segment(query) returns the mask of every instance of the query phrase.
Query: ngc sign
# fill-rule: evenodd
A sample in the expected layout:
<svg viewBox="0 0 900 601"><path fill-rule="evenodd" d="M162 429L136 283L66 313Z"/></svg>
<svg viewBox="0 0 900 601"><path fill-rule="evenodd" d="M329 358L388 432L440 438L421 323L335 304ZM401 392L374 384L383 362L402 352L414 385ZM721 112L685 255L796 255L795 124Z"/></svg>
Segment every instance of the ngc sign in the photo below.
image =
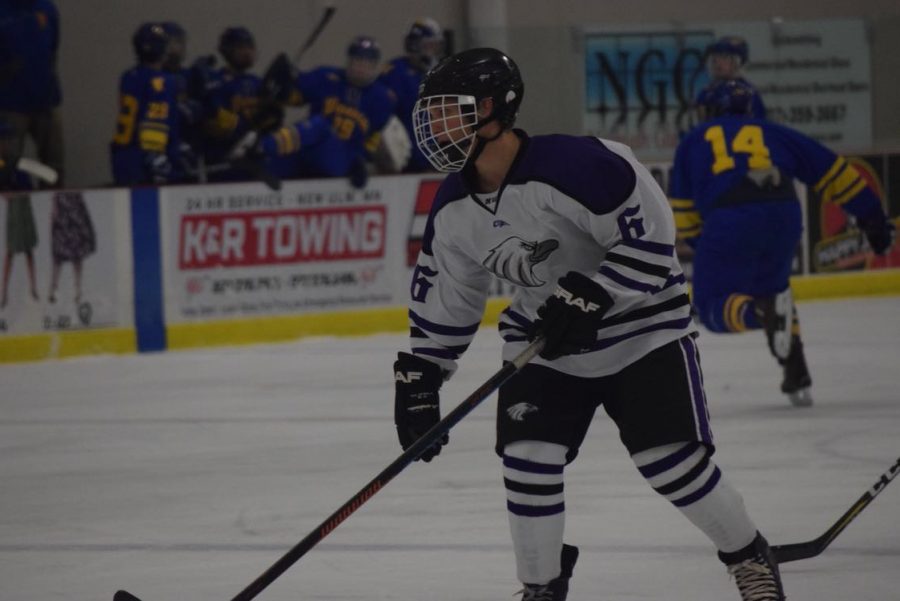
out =
<svg viewBox="0 0 900 601"><path fill-rule="evenodd" d="M871 142L871 84L869 48L864 21L855 19L792 21L775 18L770 21L693 23L689 29L660 25L590 30L584 32L585 97L583 119L585 133L621 141L631 146L643 160L670 160L681 134L697 122L692 105L698 91L709 82L703 59L706 45L725 34L743 37L749 45L749 59L743 74L759 91L768 111L767 118L789 125L839 151L870 146Z"/></svg>

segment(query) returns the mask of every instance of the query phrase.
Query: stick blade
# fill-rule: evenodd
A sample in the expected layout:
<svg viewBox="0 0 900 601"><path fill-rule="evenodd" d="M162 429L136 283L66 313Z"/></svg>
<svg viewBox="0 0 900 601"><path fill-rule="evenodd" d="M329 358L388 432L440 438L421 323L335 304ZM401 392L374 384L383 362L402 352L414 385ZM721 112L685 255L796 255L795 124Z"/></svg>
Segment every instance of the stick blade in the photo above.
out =
<svg viewBox="0 0 900 601"><path fill-rule="evenodd" d="M114 596L113 601L141 601L139 598L123 590L118 590Z"/></svg>
<svg viewBox="0 0 900 601"><path fill-rule="evenodd" d="M799 543L780 545L774 545L770 548L778 564L807 559L818 556L824 550L814 541L803 543Z"/></svg>

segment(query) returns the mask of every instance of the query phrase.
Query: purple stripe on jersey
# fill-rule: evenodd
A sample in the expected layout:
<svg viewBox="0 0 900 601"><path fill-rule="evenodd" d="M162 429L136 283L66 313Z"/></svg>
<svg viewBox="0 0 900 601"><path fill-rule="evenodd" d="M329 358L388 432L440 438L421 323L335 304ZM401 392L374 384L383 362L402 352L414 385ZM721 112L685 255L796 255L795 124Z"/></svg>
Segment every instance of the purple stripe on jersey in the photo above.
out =
<svg viewBox="0 0 900 601"><path fill-rule="evenodd" d="M412 347L411 352L416 355L422 355L454 360L459 359L460 353L448 349L428 347Z"/></svg>
<svg viewBox="0 0 900 601"><path fill-rule="evenodd" d="M408 313L410 318L417 326L426 331L441 335L460 336L470 336L476 333L481 323L476 323L469 326L452 326L434 323L423 318L410 309Z"/></svg>
<svg viewBox="0 0 900 601"><path fill-rule="evenodd" d="M644 292L657 292L662 289L658 286L637 281L627 277L606 266L602 266L599 270L599 273L619 284L628 288Z"/></svg>
<svg viewBox="0 0 900 601"><path fill-rule="evenodd" d="M599 339L596 344L590 348L590 352L602 350L630 338L654 331L665 329L685 329L691 322L692 318L689 314L688 316L680 319L666 321L655 324L614 337Z"/></svg>
<svg viewBox="0 0 900 601"><path fill-rule="evenodd" d="M540 463L503 455L503 466L520 471L539 474L562 474L565 466L561 465Z"/></svg>
<svg viewBox="0 0 900 601"><path fill-rule="evenodd" d="M527 517L541 517L560 514L565 511L565 507L564 503L544 506L535 506L518 504L507 500L507 507L509 512L515 515Z"/></svg>
<svg viewBox="0 0 900 601"><path fill-rule="evenodd" d="M673 505L677 507L684 507L692 504L705 496L714 488L721 478L721 473L720 468L716 467L707 482L700 488L694 492L679 499L672 501Z"/></svg>
<svg viewBox="0 0 900 601"><path fill-rule="evenodd" d="M670 245L638 239L634 239L630 240L622 240L619 244L639 250L663 256L672 257L674 254L674 245Z"/></svg>
<svg viewBox="0 0 900 601"><path fill-rule="evenodd" d="M695 452L700 445L697 441L687 444L677 451L663 458L651 463L638 468L640 473L647 479L651 478L675 467Z"/></svg>
<svg viewBox="0 0 900 601"><path fill-rule="evenodd" d="M532 320L530 320L517 312L507 308L501 313L509 318L513 321L526 328L532 324Z"/></svg>
<svg viewBox="0 0 900 601"><path fill-rule="evenodd" d="M529 340L527 336L521 336L505 335L501 334L501 336L505 342L521 342Z"/></svg>
<svg viewBox="0 0 900 601"><path fill-rule="evenodd" d="M708 412L702 377L702 372L699 364L696 346L690 337L685 337L680 340L689 374L691 391L700 437L704 442L712 443L712 434L710 429Z"/></svg>
<svg viewBox="0 0 900 601"><path fill-rule="evenodd" d="M683 284L687 281L683 272L677 276L671 276L667 279L663 289L679 284Z"/></svg>

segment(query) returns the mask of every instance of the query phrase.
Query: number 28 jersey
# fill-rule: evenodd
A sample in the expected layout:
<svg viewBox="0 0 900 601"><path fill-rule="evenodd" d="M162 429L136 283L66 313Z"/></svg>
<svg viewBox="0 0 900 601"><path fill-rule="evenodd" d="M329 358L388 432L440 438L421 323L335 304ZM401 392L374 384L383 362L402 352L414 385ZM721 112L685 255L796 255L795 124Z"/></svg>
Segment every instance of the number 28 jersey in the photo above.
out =
<svg viewBox="0 0 900 601"><path fill-rule="evenodd" d="M570 271L582 272L604 288L615 301L601 322L597 340L588 352L548 361L536 357L533 361L569 374L591 378L615 373L656 348L696 331L692 322L684 275L674 253L675 225L665 194L627 146L598 138L557 135L530 137L516 129L522 145L502 187L492 194L472 194L467 171L451 174L443 181L431 209L411 286L409 312L412 352L437 363L451 373L478 330L494 276L512 285L514 292L509 307L501 313L499 329L504 341L503 359L510 360L527 346L526 334L541 305L554 292L558 279Z"/></svg>

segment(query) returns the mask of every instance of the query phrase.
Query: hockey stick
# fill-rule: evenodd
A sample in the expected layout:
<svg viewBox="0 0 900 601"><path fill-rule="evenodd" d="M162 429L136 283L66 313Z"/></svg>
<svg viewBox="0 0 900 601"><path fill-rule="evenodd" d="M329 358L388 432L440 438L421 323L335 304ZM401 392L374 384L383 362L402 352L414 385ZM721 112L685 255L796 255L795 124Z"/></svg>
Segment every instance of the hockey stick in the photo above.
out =
<svg viewBox="0 0 900 601"><path fill-rule="evenodd" d="M58 180L58 174L56 170L49 166L32 159L25 157L20 157L15 167L24 172L28 173L45 182L51 185L56 184Z"/></svg>
<svg viewBox="0 0 900 601"><path fill-rule="evenodd" d="M302 57L316 41L331 19L336 11L335 6L328 4L326 7L319 21L304 43L295 54L293 58L293 64L297 65Z"/></svg>
<svg viewBox="0 0 900 601"><path fill-rule="evenodd" d="M36 160L25 157L21 157L15 160L15 164L12 168L28 174L48 184L53 185L57 183L58 179L58 172L53 168ZM6 161L0 157L0 169L7 165Z"/></svg>
<svg viewBox="0 0 900 601"><path fill-rule="evenodd" d="M863 494L827 531L817 538L806 542L771 546L778 564L815 557L822 553L829 545L860 512L868 506L872 501L900 472L900 458L887 471L882 474L872 487Z"/></svg>
<svg viewBox="0 0 900 601"><path fill-rule="evenodd" d="M239 158L229 162L217 163L204 166L202 168L186 170L187 175L196 179L198 183L207 183L206 178L209 174L225 172L234 169L238 169L246 171L252 177L254 181L260 181L268 188L275 191L280 190L282 186L281 180L267 169L262 162L244 158Z"/></svg>
<svg viewBox="0 0 900 601"><path fill-rule="evenodd" d="M538 338L492 376L420 438L366 485L243 590L230 601L250 601L275 580L351 515L460 421L540 352L544 345L544 338ZM121 589L114 595L114 601L141 601L136 597Z"/></svg>

